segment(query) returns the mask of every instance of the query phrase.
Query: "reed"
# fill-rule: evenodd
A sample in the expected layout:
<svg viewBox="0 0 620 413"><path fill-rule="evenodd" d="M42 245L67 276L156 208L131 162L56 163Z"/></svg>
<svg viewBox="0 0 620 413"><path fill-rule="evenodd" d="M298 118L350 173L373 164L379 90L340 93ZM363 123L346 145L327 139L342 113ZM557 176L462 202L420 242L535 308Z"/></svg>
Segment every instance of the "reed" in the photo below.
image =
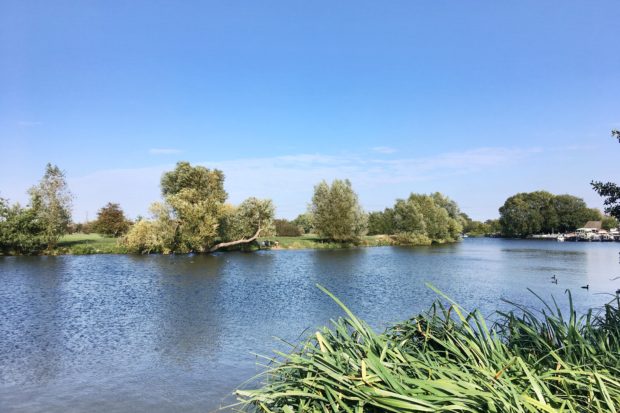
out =
<svg viewBox="0 0 620 413"><path fill-rule="evenodd" d="M449 412L618 412L620 408L620 318L617 299L598 311L591 310L582 316L576 316L571 295L567 296L570 311L564 315L556 302L546 303L541 300L543 309L537 311L514 304L513 310L499 314L490 326L479 311L467 312L444 296L433 304L428 311L390 328L383 333L376 333L330 293L318 286L340 305L346 315L319 331L288 354L278 353L270 362L266 371L253 382L254 389L243 389L236 392L239 402L237 409L250 412Z"/></svg>

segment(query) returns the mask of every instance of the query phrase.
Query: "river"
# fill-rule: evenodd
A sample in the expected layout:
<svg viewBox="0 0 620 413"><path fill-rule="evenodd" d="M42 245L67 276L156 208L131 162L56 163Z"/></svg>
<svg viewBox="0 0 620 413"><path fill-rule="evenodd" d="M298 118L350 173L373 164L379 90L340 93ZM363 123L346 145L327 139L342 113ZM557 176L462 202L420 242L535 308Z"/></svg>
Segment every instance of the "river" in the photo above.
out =
<svg viewBox="0 0 620 413"><path fill-rule="evenodd" d="M271 355L273 349L286 350L288 346L274 337L292 342L342 314L337 305L315 287L319 283L341 298L353 311L379 330L428 308L437 295L425 284L430 283L468 309L479 307L486 315L506 306L502 298L540 307L529 288L546 297L552 294L564 304L566 289L571 289L579 312L607 302L620 283L609 279L620 276L618 243L559 243L547 241L468 238L458 244L415 248L386 247L332 250L264 251L253 253L224 253L202 256L146 256L110 255L42 257L0 257L0 412L209 412L235 401L232 391L260 371L256 354ZM552 275L557 274L558 284L549 282Z"/></svg>

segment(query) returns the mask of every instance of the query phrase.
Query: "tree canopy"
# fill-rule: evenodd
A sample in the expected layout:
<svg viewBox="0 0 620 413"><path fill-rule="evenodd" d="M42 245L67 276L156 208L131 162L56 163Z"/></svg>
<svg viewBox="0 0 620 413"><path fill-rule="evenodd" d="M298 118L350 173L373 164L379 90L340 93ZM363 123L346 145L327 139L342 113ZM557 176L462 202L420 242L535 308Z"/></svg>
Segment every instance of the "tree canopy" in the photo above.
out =
<svg viewBox="0 0 620 413"><path fill-rule="evenodd" d="M35 212L43 227L43 234L48 250L54 249L60 237L66 233L71 220L71 210L73 197L66 182L65 173L56 166L49 163L46 166L44 175L38 185L34 186L29 190L30 198L30 205Z"/></svg>
<svg viewBox="0 0 620 413"><path fill-rule="evenodd" d="M93 222L92 227L93 230L98 233L109 236L117 237L127 232L131 224L130 222L125 216L123 211L118 203L112 203L110 202L100 209L97 214L97 219Z"/></svg>
<svg viewBox="0 0 620 413"><path fill-rule="evenodd" d="M330 186L325 180L315 186L310 209L314 230L322 237L339 242L357 242L367 233L367 217L360 205L357 194L355 193L349 180L341 180L335 179Z"/></svg>
<svg viewBox="0 0 620 413"><path fill-rule="evenodd" d="M45 172L40 182L29 190L30 202L25 208L18 204L10 205L8 201L0 198L0 251L4 253L27 254L36 254L47 248L49 252L56 246L60 237L67 232L71 219L71 210L72 196L65 179L65 174L57 166L47 163Z"/></svg>
<svg viewBox="0 0 620 413"><path fill-rule="evenodd" d="M501 231L503 235L513 237L526 237L533 234L571 231L582 226L588 221L603 219L599 210L588 208L583 199L570 195L555 195L545 191L536 191L529 193L519 193L508 198L499 210Z"/></svg>
<svg viewBox="0 0 620 413"><path fill-rule="evenodd" d="M370 212L369 217L370 234L381 234L392 235L395 241L402 244L429 244L433 242L450 242L458 239L466 220L455 201L437 192L430 195L412 193L407 199L398 199L392 208L387 208L381 212Z"/></svg>
<svg viewBox="0 0 620 413"><path fill-rule="evenodd" d="M249 198L236 207L225 204L228 195L224 189L224 174L217 169L211 170L202 166L193 166L187 162L178 162L174 170L164 173L161 180L161 190L163 197L163 202L153 204L150 208L152 219L137 222L125 238L125 243L130 251L145 253L154 252L171 253L206 252L229 246L251 243L261 234L267 234L271 230L274 212L274 207L270 200L262 200L255 198Z"/></svg>
<svg viewBox="0 0 620 413"><path fill-rule="evenodd" d="M593 181L591 184L596 192L601 196L605 198L604 203L606 213L620 220L620 187L618 184L611 182L604 183L599 181ZM620 130L612 130L611 135L620 142Z"/></svg>

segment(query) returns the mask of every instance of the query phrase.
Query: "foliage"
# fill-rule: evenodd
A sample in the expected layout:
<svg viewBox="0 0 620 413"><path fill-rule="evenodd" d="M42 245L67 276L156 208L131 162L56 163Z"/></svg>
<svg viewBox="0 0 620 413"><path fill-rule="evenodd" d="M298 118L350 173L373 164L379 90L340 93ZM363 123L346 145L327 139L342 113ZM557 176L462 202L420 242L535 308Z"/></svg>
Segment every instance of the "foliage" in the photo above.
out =
<svg viewBox="0 0 620 413"><path fill-rule="evenodd" d="M484 222L473 220L470 219L466 214L462 214L465 221L463 228L463 233L473 236L480 236L491 235L499 233L501 229L498 220L487 220Z"/></svg>
<svg viewBox="0 0 620 413"><path fill-rule="evenodd" d="M171 195L175 195L184 190L190 190L194 191L191 198L204 200L208 199L215 203L224 203L227 198L227 194L224 189L224 175L222 171L215 169L211 170L202 166L193 166L188 162L181 161L177 163L174 170L164 173L160 183L162 195L165 198Z"/></svg>
<svg viewBox="0 0 620 413"><path fill-rule="evenodd" d="M46 240L44 236L44 227L39 219L36 211L32 208L23 208L18 204L10 205L6 199L0 198L0 253L5 254L36 254L42 251L46 245Z"/></svg>
<svg viewBox="0 0 620 413"><path fill-rule="evenodd" d="M151 220L144 219L137 221L123 238L122 242L129 252L149 254L150 253L170 253L182 249L178 246L177 231L177 225L171 217L172 212L168 205L161 203L154 203L150 206ZM178 252L187 252L182 250Z"/></svg>
<svg viewBox="0 0 620 413"><path fill-rule="evenodd" d="M315 186L310 211L312 215L313 227L319 235L333 241L342 242L354 242L360 240L365 234L367 230L367 217L359 203L357 194L353 190L349 180L334 180L330 186L324 181Z"/></svg>
<svg viewBox="0 0 620 413"><path fill-rule="evenodd" d="M275 219L274 222L275 228L275 232L277 236L293 236L291 237L301 236L303 231L301 227L297 225L293 222L285 219Z"/></svg>
<svg viewBox="0 0 620 413"><path fill-rule="evenodd" d="M305 213L297 216L293 221L294 224L299 227L302 233L303 234L307 234L311 233L313 229L312 224L312 215L309 213Z"/></svg>
<svg viewBox="0 0 620 413"><path fill-rule="evenodd" d="M173 171L166 172L161 179L161 187L165 202L153 204L151 208L152 220L139 220L122 240L129 251L143 253L183 253L212 251L222 243L235 239L241 243L258 232L270 233L274 211L271 201L252 198L245 200L236 208L224 203L227 195L224 189L224 174L218 170L210 170L201 166L192 166L187 162L179 162Z"/></svg>
<svg viewBox="0 0 620 413"><path fill-rule="evenodd" d="M568 195L554 195L545 191L536 191L529 193L519 193L508 198L499 210L501 230L503 235L514 237L526 237L533 234L570 231L582 226L589 220L601 220L602 216L598 210L588 208L583 199Z"/></svg>
<svg viewBox="0 0 620 413"><path fill-rule="evenodd" d="M387 208L382 212L374 212L369 214L369 234L383 234L392 235L393 240L398 244L415 245L427 245L433 242L443 243L457 240L467 221L454 201L439 193L435 193L430 195L412 194L406 199L397 199L393 208Z"/></svg>
<svg viewBox="0 0 620 413"><path fill-rule="evenodd" d="M468 313L456 304L445 305L440 301L434 302L429 311L377 334L328 292L323 290L341 306L348 317L333 322L332 328L323 328L289 354L280 353L273 360L258 388L237 391L241 407L247 411L272 412L453 412L549 412L617 412L620 406L620 316L617 299L597 316L591 311L583 317L576 317L569 294L570 313L566 319L559 308L546 305L541 313L516 305L515 310L498 314L499 320L490 327L479 311Z"/></svg>
<svg viewBox="0 0 620 413"><path fill-rule="evenodd" d="M98 233L109 236L117 237L127 232L131 224L126 218L119 204L115 203L109 203L98 211L97 219L93 223L93 230Z"/></svg>
<svg viewBox="0 0 620 413"><path fill-rule="evenodd" d="M604 216L602 219L602 229L609 230L615 228L620 228L620 223L618 219L612 216Z"/></svg>
<svg viewBox="0 0 620 413"><path fill-rule="evenodd" d="M238 207L230 208L224 217L220 227L220 239L226 242L253 237L259 231L261 236L269 236L275 234L275 230L273 222L273 217L275 213L275 209L271 200L263 200L251 197L242 202Z"/></svg>
<svg viewBox="0 0 620 413"><path fill-rule="evenodd" d="M610 182L605 183L597 181L593 181L591 184L596 192L601 196L605 198L604 204L606 213L620 220L620 187L618 184ZM620 144L620 130L612 130L612 137L617 138Z"/></svg>
<svg viewBox="0 0 620 413"><path fill-rule="evenodd" d="M370 212L368 215L368 231L369 235L374 235L383 234L390 235L394 233L394 209L387 208L383 211Z"/></svg>
<svg viewBox="0 0 620 413"><path fill-rule="evenodd" d="M29 190L30 198L30 207L36 212L37 218L41 222L44 238L50 251L55 247L60 237L67 232L67 228L71 221L71 215L72 195L68 188L65 178L65 174L57 166L47 163L45 173L39 184L33 187Z"/></svg>

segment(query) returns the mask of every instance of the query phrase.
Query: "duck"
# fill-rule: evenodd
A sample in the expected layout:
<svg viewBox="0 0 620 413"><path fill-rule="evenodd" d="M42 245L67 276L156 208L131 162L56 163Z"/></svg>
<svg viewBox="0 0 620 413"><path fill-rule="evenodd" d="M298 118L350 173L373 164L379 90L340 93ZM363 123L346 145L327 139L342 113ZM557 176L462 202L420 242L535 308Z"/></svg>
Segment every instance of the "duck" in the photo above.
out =
<svg viewBox="0 0 620 413"><path fill-rule="evenodd" d="M557 279L553 279L551 282L551 283L558 284L558 280Z"/></svg>
<svg viewBox="0 0 620 413"><path fill-rule="evenodd" d="M556 280L557 279L555 273L551 278L552 280Z"/></svg>
<svg viewBox="0 0 620 413"><path fill-rule="evenodd" d="M582 289L589 289L589 284L588 284L584 286L581 286Z"/></svg>

